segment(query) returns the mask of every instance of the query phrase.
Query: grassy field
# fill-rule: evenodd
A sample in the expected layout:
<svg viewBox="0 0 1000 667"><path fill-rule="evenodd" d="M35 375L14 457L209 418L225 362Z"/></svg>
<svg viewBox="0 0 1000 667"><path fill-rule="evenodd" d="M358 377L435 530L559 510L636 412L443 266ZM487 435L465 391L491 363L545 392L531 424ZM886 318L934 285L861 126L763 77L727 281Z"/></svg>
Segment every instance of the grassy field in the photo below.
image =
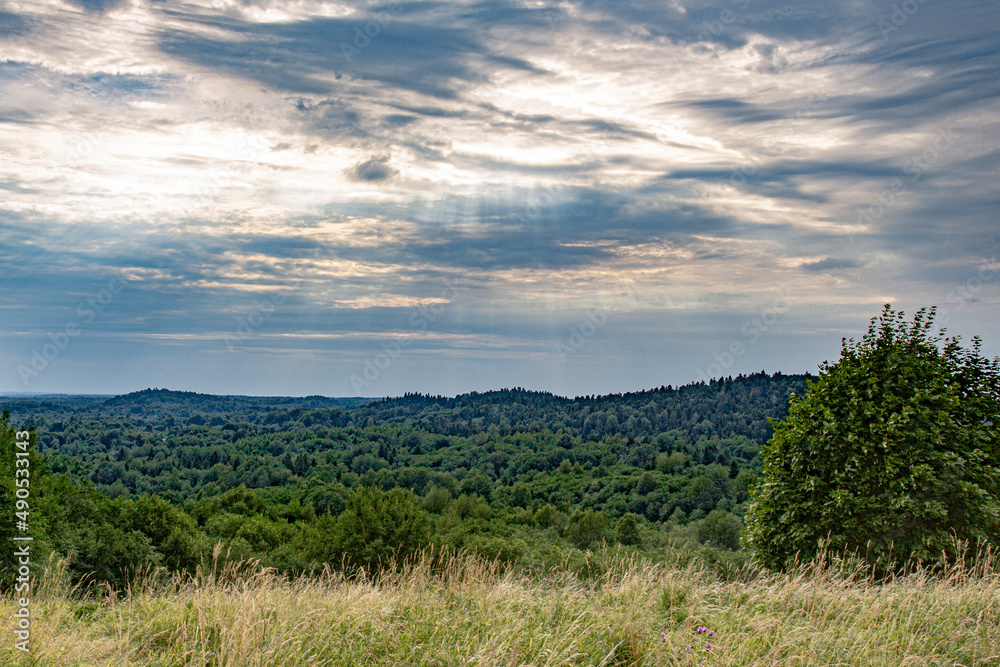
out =
<svg viewBox="0 0 1000 667"><path fill-rule="evenodd" d="M1000 577L992 571L996 558L983 559L974 570L959 564L936 576L921 571L880 584L841 565L815 566L780 575L748 570L734 581L721 581L705 567L649 563L633 558L619 558L599 577L585 583L567 571L508 570L471 558L457 557L432 564L426 559L399 572L374 578L333 574L291 581L247 567L208 568L197 576L154 584L149 577L126 592L81 595L67 589L56 570L40 581L35 592L30 656L15 650L12 630L0 652L0 663L24 665L266 665L318 667L322 665L524 666L587 665L791 665L1000 666ZM3 616L13 619L14 601L8 596L0 599Z"/></svg>

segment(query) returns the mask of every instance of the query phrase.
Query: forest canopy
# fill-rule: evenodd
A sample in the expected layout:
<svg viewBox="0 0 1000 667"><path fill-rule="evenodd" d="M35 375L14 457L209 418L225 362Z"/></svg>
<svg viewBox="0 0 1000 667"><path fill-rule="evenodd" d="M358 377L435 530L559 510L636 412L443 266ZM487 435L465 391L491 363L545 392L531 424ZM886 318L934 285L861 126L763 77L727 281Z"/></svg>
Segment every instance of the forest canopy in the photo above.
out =
<svg viewBox="0 0 1000 667"><path fill-rule="evenodd" d="M759 374L623 394L567 398L515 388L448 398L415 394L384 400L223 398L154 388L116 397L60 397L10 401L11 424L31 424L42 471L34 501L50 504L32 516L39 549L67 556L72 577L121 585L129 571L148 566L185 570L208 558L218 543L231 560L251 558L284 572L302 572L328 565L369 565L428 548L462 549L510 562L543 563L609 544L654 552L672 541L716 561L736 558L745 504L762 463L758 450L772 434L767 417L784 416L790 394L806 392L806 377ZM359 542L355 534L363 528L377 531Z"/></svg>

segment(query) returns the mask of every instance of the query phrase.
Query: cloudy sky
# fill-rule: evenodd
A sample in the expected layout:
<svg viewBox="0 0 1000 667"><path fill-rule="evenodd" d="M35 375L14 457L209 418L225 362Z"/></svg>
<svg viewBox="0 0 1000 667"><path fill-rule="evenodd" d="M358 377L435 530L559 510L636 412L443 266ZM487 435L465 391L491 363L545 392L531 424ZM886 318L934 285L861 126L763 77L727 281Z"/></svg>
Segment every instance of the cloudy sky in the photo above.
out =
<svg viewBox="0 0 1000 667"><path fill-rule="evenodd" d="M385 396L414 391L448 394L516 385L571 395L631 390L745 372L804 372L838 356L842 337L859 335L886 301L906 311L937 304L950 333L983 336L985 352L1000 355L1000 229L998 216L1000 9L996 0L564 0L345 2L317 0L0 0L0 392L121 393L152 386L232 394Z"/></svg>

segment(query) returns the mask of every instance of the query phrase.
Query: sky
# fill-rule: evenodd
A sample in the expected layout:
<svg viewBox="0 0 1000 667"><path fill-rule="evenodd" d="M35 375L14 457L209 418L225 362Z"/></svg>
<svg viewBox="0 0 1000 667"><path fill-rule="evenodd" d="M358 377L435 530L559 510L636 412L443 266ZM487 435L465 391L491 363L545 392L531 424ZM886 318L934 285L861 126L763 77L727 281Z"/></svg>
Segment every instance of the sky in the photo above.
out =
<svg viewBox="0 0 1000 667"><path fill-rule="evenodd" d="M574 395L628 391L753 372L812 373L839 356L842 337L859 337L886 302L908 313L934 305L949 334L982 335L985 354L1000 355L1000 131L1000 8L995 0L673 0L327 2L320 0L0 0L0 392L121 393L154 387L222 394L388 396L417 392L449 395L511 386Z"/></svg>

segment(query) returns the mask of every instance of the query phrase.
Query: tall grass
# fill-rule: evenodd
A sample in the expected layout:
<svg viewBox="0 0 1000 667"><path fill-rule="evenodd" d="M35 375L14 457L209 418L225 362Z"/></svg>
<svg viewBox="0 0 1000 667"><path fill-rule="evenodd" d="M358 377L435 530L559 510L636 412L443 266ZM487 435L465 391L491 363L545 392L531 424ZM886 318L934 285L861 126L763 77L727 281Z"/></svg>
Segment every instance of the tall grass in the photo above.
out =
<svg viewBox="0 0 1000 667"><path fill-rule="evenodd" d="M166 578L159 572L136 573L128 589L84 592L69 586L64 567L54 562L36 584L30 656L14 650L13 633L0 648L0 663L26 665L345 666L489 666L838 665L977 666L1000 665L1000 580L996 556L987 549L973 564L962 561L933 573L919 568L886 580L878 580L858 563L823 558L781 575L748 567L723 581L704 565L654 562L611 552L604 552L602 574L585 582L568 570L512 569L464 555L425 556L383 574L331 572L290 580L250 563L226 565L218 556L193 576ZM0 613L12 620L15 600L0 597Z"/></svg>

